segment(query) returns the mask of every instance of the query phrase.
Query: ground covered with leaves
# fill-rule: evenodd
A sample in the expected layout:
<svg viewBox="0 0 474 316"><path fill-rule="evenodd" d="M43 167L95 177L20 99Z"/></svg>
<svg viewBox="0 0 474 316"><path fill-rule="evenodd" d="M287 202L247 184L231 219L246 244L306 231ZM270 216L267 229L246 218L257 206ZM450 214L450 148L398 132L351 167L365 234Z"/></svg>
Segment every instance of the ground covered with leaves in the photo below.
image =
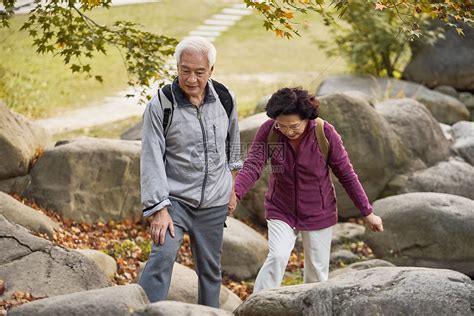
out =
<svg viewBox="0 0 474 316"><path fill-rule="evenodd" d="M60 225L60 229L51 238L45 234L36 234L40 237L50 240L53 244L73 249L94 249L102 251L116 259L118 269L112 280L115 284L120 285L128 284L136 281L139 269L148 258L152 246L152 242L149 236L147 223L139 221L135 222L128 220L117 222L111 221L106 223L100 222L91 224L79 223L63 218L54 212L43 209L36 204L17 195L12 195L16 199L49 217ZM282 284L287 285L303 283L304 255L303 250L297 247L292 251ZM253 292L254 280L236 281L224 273L223 278L223 284L243 300ZM32 293L20 292L15 292L10 299L0 301L0 315L4 315L9 308L29 302L43 297L33 297ZM178 262L193 269L193 262L189 236L185 235L177 257ZM357 254L362 260L373 256L371 251L362 241L344 244L345 248ZM266 237L266 229L249 221L244 222ZM0 279L0 296L8 285ZM344 266L343 261L331 265L331 269L339 268Z"/></svg>

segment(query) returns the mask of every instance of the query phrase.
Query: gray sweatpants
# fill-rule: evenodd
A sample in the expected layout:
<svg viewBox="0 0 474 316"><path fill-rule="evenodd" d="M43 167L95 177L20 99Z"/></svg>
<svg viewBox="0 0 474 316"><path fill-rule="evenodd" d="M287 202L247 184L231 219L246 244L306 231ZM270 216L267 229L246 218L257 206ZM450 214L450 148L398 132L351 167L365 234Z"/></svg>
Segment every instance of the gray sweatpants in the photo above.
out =
<svg viewBox="0 0 474 316"><path fill-rule="evenodd" d="M198 304L205 305L218 308L221 282L221 259L224 225L227 213L227 205L203 209L196 209L175 200L171 200L172 205L167 208L173 220L175 233L174 239L167 230L164 245L153 245L150 256L138 283L143 287L151 303L167 299L173 267L185 231L189 233L195 268L198 278Z"/></svg>

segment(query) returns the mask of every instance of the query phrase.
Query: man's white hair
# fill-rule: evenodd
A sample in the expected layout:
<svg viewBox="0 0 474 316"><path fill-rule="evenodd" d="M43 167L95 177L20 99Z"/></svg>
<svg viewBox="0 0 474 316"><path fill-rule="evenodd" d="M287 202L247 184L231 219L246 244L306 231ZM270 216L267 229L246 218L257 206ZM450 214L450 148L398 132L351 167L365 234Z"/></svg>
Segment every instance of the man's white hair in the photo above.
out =
<svg viewBox="0 0 474 316"><path fill-rule="evenodd" d="M217 54L215 46L209 41L203 37L197 36L190 36L192 37L187 37L182 40L176 47L174 56L178 64L179 64L181 56L182 56L183 52L187 51L198 52L202 53L208 57L209 65L211 68L215 64L216 58L216 54Z"/></svg>

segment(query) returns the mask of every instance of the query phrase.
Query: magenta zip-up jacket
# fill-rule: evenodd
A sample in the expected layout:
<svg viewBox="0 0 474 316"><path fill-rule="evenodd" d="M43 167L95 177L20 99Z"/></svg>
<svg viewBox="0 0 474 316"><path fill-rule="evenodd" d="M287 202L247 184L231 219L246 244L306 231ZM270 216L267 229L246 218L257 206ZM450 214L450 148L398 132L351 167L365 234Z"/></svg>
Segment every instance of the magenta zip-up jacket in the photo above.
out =
<svg viewBox="0 0 474 316"><path fill-rule="evenodd" d="M275 120L269 119L258 129L243 166L235 180L235 192L239 200L246 194L263 173L268 157L268 150L273 151L271 158L271 173L269 179L269 186L264 203L267 219L277 219L285 222L294 229L301 230L314 230L326 228L336 224L338 217L335 192L329 170L329 166L346 191L356 207L360 210L362 216L366 216L372 213L372 207L362 186L353 168L340 136L331 124L325 122L324 131L329 143L329 150L327 163L323 157L316 140L314 129L315 125L314 120L309 120L307 129L301 140L296 153L290 144L290 140L279 131L275 129L275 133L279 135L279 144L267 144L267 138Z"/></svg>

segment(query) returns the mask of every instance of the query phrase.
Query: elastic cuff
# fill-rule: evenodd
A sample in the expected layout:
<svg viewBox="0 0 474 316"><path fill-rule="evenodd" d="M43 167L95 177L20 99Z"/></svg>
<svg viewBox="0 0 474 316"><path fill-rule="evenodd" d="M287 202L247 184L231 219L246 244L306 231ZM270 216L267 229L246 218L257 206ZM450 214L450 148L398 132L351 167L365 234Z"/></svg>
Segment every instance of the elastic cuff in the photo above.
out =
<svg viewBox="0 0 474 316"><path fill-rule="evenodd" d="M143 211L143 216L146 217L148 217L159 211L165 207L171 205L171 202L168 198L164 200L156 205L152 208L144 212Z"/></svg>
<svg viewBox="0 0 474 316"><path fill-rule="evenodd" d="M361 210L360 212L363 217L365 217L373 213L373 208L368 208L370 209Z"/></svg>

